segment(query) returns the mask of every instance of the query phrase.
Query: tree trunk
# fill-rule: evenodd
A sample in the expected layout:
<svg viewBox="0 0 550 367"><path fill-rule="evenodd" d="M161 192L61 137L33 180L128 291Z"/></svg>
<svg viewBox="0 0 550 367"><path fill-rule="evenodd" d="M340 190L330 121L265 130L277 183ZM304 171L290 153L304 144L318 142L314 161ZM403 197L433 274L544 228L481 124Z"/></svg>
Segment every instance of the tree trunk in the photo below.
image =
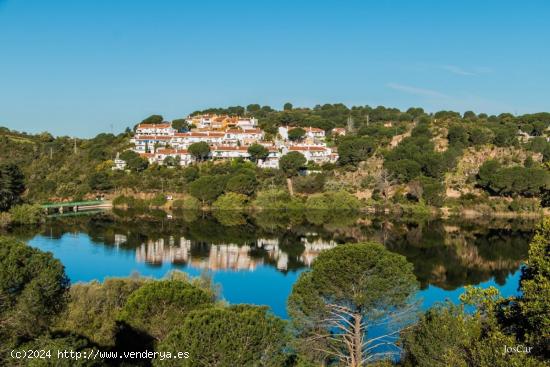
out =
<svg viewBox="0 0 550 367"><path fill-rule="evenodd" d="M352 363L353 367L362 367L362 341L361 314L354 314L354 325L353 330L354 334L353 337L354 351L354 355L352 358Z"/></svg>
<svg viewBox="0 0 550 367"><path fill-rule="evenodd" d="M289 192L291 196L294 196L292 180L291 178L287 178L287 184Z"/></svg>

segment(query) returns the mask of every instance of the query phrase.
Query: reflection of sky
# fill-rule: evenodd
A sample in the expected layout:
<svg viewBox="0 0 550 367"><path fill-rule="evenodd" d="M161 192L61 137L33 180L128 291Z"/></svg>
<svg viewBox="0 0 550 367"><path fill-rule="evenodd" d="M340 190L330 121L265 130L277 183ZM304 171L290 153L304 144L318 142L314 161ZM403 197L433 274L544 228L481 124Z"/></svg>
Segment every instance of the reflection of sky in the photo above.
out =
<svg viewBox="0 0 550 367"><path fill-rule="evenodd" d="M193 276L199 275L202 270L181 264L172 264L167 262L157 265L152 265L136 261L135 249L123 249L92 242L86 234L71 235L67 234L58 239L52 239L42 236L38 236L29 241L30 245L45 251L49 251L65 265L66 272L72 282L89 281L96 279L101 281L106 277L126 277L136 272L144 276L161 277L171 270L178 269L186 272ZM300 271L282 273L272 266L259 264L253 271L219 270L213 273L214 282L221 286L222 297L230 303L250 303L270 306L275 314L286 318L286 300ZM463 287L450 291L430 285L427 289L420 291L419 295L423 300L423 308L427 308L435 303L448 299L454 302L458 302L458 297L463 291ZM479 284L483 287L494 286L500 289L504 297L516 294L521 272L517 271L513 274L508 276L504 285L499 287L493 280Z"/></svg>

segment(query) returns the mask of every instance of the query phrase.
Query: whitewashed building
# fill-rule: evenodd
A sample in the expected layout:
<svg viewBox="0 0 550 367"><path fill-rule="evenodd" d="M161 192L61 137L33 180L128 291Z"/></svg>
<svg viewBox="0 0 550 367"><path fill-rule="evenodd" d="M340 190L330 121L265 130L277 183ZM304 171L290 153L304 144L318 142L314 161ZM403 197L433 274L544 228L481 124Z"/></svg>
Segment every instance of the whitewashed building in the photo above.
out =
<svg viewBox="0 0 550 367"><path fill-rule="evenodd" d="M132 143L134 143L134 151L138 153L154 152L157 147L164 147L168 145L171 140L171 136L166 136L162 135L158 136L156 135L135 135L131 140Z"/></svg>
<svg viewBox="0 0 550 367"><path fill-rule="evenodd" d="M283 151L284 154L287 154L291 152L298 152L304 155L304 156L309 163L311 161L319 164L324 163L335 162L338 158L337 154L333 153L331 149L327 147L317 146L290 146Z"/></svg>
<svg viewBox="0 0 550 367"><path fill-rule="evenodd" d="M322 140L325 139L325 132L323 129L312 127L302 127L302 128L305 132L304 138L305 137L306 138ZM288 137L289 130L290 131L299 127L286 126L282 126L278 128L278 132L282 139L286 140L290 139Z"/></svg>
<svg viewBox="0 0 550 367"><path fill-rule="evenodd" d="M248 147L240 146L215 146L211 151L211 155L213 159L220 158L224 159L239 158L248 158L251 156L248 152Z"/></svg>
<svg viewBox="0 0 550 367"><path fill-rule="evenodd" d="M175 158L179 158L179 164L183 166L187 165L193 162L194 158L187 150L167 149L158 149L154 156L155 156L155 162L159 164L163 164L165 159L170 156Z"/></svg>
<svg viewBox="0 0 550 367"><path fill-rule="evenodd" d="M136 128L136 135L160 136L172 136L176 131L172 127L170 123L163 123L161 124L139 124Z"/></svg>

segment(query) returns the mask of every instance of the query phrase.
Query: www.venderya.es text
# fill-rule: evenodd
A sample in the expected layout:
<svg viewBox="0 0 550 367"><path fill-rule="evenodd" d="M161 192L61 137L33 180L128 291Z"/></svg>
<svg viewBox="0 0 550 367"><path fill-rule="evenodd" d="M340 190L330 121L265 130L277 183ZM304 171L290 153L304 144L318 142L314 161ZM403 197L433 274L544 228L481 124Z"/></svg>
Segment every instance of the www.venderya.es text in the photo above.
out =
<svg viewBox="0 0 550 367"><path fill-rule="evenodd" d="M60 359L79 360L112 359L157 359L161 360L174 359L188 359L191 355L187 352L169 352L147 351L131 352L133 351L123 352L105 351L93 349L83 351L63 350L52 350L46 349L34 350L29 349L25 350L12 350L10 353L11 358L16 359Z"/></svg>

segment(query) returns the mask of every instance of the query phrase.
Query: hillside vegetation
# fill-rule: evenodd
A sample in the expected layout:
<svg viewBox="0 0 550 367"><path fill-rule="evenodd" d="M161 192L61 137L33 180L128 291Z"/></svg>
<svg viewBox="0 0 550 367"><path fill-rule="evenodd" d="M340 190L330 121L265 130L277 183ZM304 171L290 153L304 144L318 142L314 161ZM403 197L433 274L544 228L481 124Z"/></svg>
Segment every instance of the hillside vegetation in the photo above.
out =
<svg viewBox="0 0 550 367"><path fill-rule="evenodd" d="M287 160L284 170L258 168L254 163L242 160L205 162L185 167L161 166L127 156L127 171L112 170L114 157L127 150L133 131L129 129L117 135L103 133L91 139L75 139L68 137L54 137L48 133L32 135L0 128L0 165L17 165L23 174L25 187L22 200L33 203L91 198L99 194L109 197L144 195L149 198L157 194L169 193L188 202L187 206L194 207L193 198L198 200L199 206L211 205L224 194L236 193L243 206L251 205L274 190L288 192L287 179L291 179L294 197L287 205L305 205L308 196L326 192L348 192L363 202L362 206L381 205L451 207L478 206L481 202L496 210L534 210L547 205L550 186L548 128L550 124L550 112L517 116L506 114L490 116L469 111L463 114L446 110L428 115L420 108L411 108L405 111L393 108L361 106L349 108L342 104L330 104L308 108L296 108L286 103L282 111L251 103L246 107L213 108L194 113L215 113L256 117L267 135L275 136L278 126L318 127L327 131L327 144L337 149L340 158L336 164L316 165ZM331 136L333 127L346 128L346 136ZM143 121L163 122L162 116L155 115ZM312 174L306 176L298 175L305 168ZM231 201L226 198L219 203L218 208ZM173 124L178 125L184 119L176 119Z"/></svg>

